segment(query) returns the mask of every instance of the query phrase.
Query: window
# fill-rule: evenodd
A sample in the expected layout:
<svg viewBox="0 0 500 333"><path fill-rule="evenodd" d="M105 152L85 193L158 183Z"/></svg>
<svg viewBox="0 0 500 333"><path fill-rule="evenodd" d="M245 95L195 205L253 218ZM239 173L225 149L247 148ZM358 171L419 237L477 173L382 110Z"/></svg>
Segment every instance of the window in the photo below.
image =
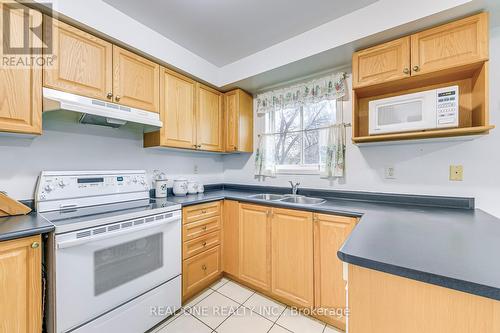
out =
<svg viewBox="0 0 500 333"><path fill-rule="evenodd" d="M328 130L328 126L336 123L337 117L337 100L324 100L322 101L292 108L287 108L272 112L267 113L265 119L265 134L269 139L268 144L272 147L267 147L269 153L274 154L274 159L276 166L276 172L281 173L306 174L317 174L324 163L326 156L326 149Z"/></svg>

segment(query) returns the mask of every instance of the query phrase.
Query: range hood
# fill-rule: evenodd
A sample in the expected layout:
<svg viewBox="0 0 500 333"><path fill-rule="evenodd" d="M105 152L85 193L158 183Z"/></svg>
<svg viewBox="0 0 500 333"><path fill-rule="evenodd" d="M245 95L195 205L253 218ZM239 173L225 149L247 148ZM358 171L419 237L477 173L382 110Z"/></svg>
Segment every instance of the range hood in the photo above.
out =
<svg viewBox="0 0 500 333"><path fill-rule="evenodd" d="M117 128L129 123L133 123L143 125L144 132L148 132L157 130L162 127L159 114L152 112L125 106L100 100L89 98L48 88L43 88L43 108L44 112L53 111L67 111L80 113L79 122L85 124L90 124Z"/></svg>

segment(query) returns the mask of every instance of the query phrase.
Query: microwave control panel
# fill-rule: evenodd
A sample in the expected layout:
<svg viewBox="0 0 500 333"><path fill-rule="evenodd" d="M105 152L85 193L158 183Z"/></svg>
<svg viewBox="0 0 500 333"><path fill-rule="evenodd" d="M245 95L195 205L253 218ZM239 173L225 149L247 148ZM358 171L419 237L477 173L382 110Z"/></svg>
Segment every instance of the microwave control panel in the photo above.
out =
<svg viewBox="0 0 500 333"><path fill-rule="evenodd" d="M436 89L436 98L437 104L436 108L437 112L437 128L458 127L459 121L459 86L451 86L446 88Z"/></svg>

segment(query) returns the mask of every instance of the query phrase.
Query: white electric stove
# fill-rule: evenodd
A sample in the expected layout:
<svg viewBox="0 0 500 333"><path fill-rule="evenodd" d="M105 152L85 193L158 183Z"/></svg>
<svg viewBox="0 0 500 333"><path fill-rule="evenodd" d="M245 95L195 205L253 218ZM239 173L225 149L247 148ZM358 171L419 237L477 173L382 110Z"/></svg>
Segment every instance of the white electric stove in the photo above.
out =
<svg viewBox="0 0 500 333"><path fill-rule="evenodd" d="M54 172L41 172L36 191L36 211L56 227L48 241L48 298L49 308L47 320L49 332L99 333L104 332L137 333L144 332L181 307L181 206L164 200L160 201L150 200L146 171L98 171Z"/></svg>

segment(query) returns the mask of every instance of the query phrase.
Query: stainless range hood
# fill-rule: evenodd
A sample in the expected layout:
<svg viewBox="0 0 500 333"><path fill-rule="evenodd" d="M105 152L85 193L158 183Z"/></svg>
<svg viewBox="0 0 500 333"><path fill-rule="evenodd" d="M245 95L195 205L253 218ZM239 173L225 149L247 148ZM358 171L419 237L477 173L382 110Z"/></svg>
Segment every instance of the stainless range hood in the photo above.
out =
<svg viewBox="0 0 500 333"><path fill-rule="evenodd" d="M80 113L79 121L83 124L90 124L117 128L129 123L143 124L144 132L148 132L157 130L163 126L158 113L142 110L121 105L64 92L48 88L43 88L43 108L44 112L53 111L67 111Z"/></svg>

